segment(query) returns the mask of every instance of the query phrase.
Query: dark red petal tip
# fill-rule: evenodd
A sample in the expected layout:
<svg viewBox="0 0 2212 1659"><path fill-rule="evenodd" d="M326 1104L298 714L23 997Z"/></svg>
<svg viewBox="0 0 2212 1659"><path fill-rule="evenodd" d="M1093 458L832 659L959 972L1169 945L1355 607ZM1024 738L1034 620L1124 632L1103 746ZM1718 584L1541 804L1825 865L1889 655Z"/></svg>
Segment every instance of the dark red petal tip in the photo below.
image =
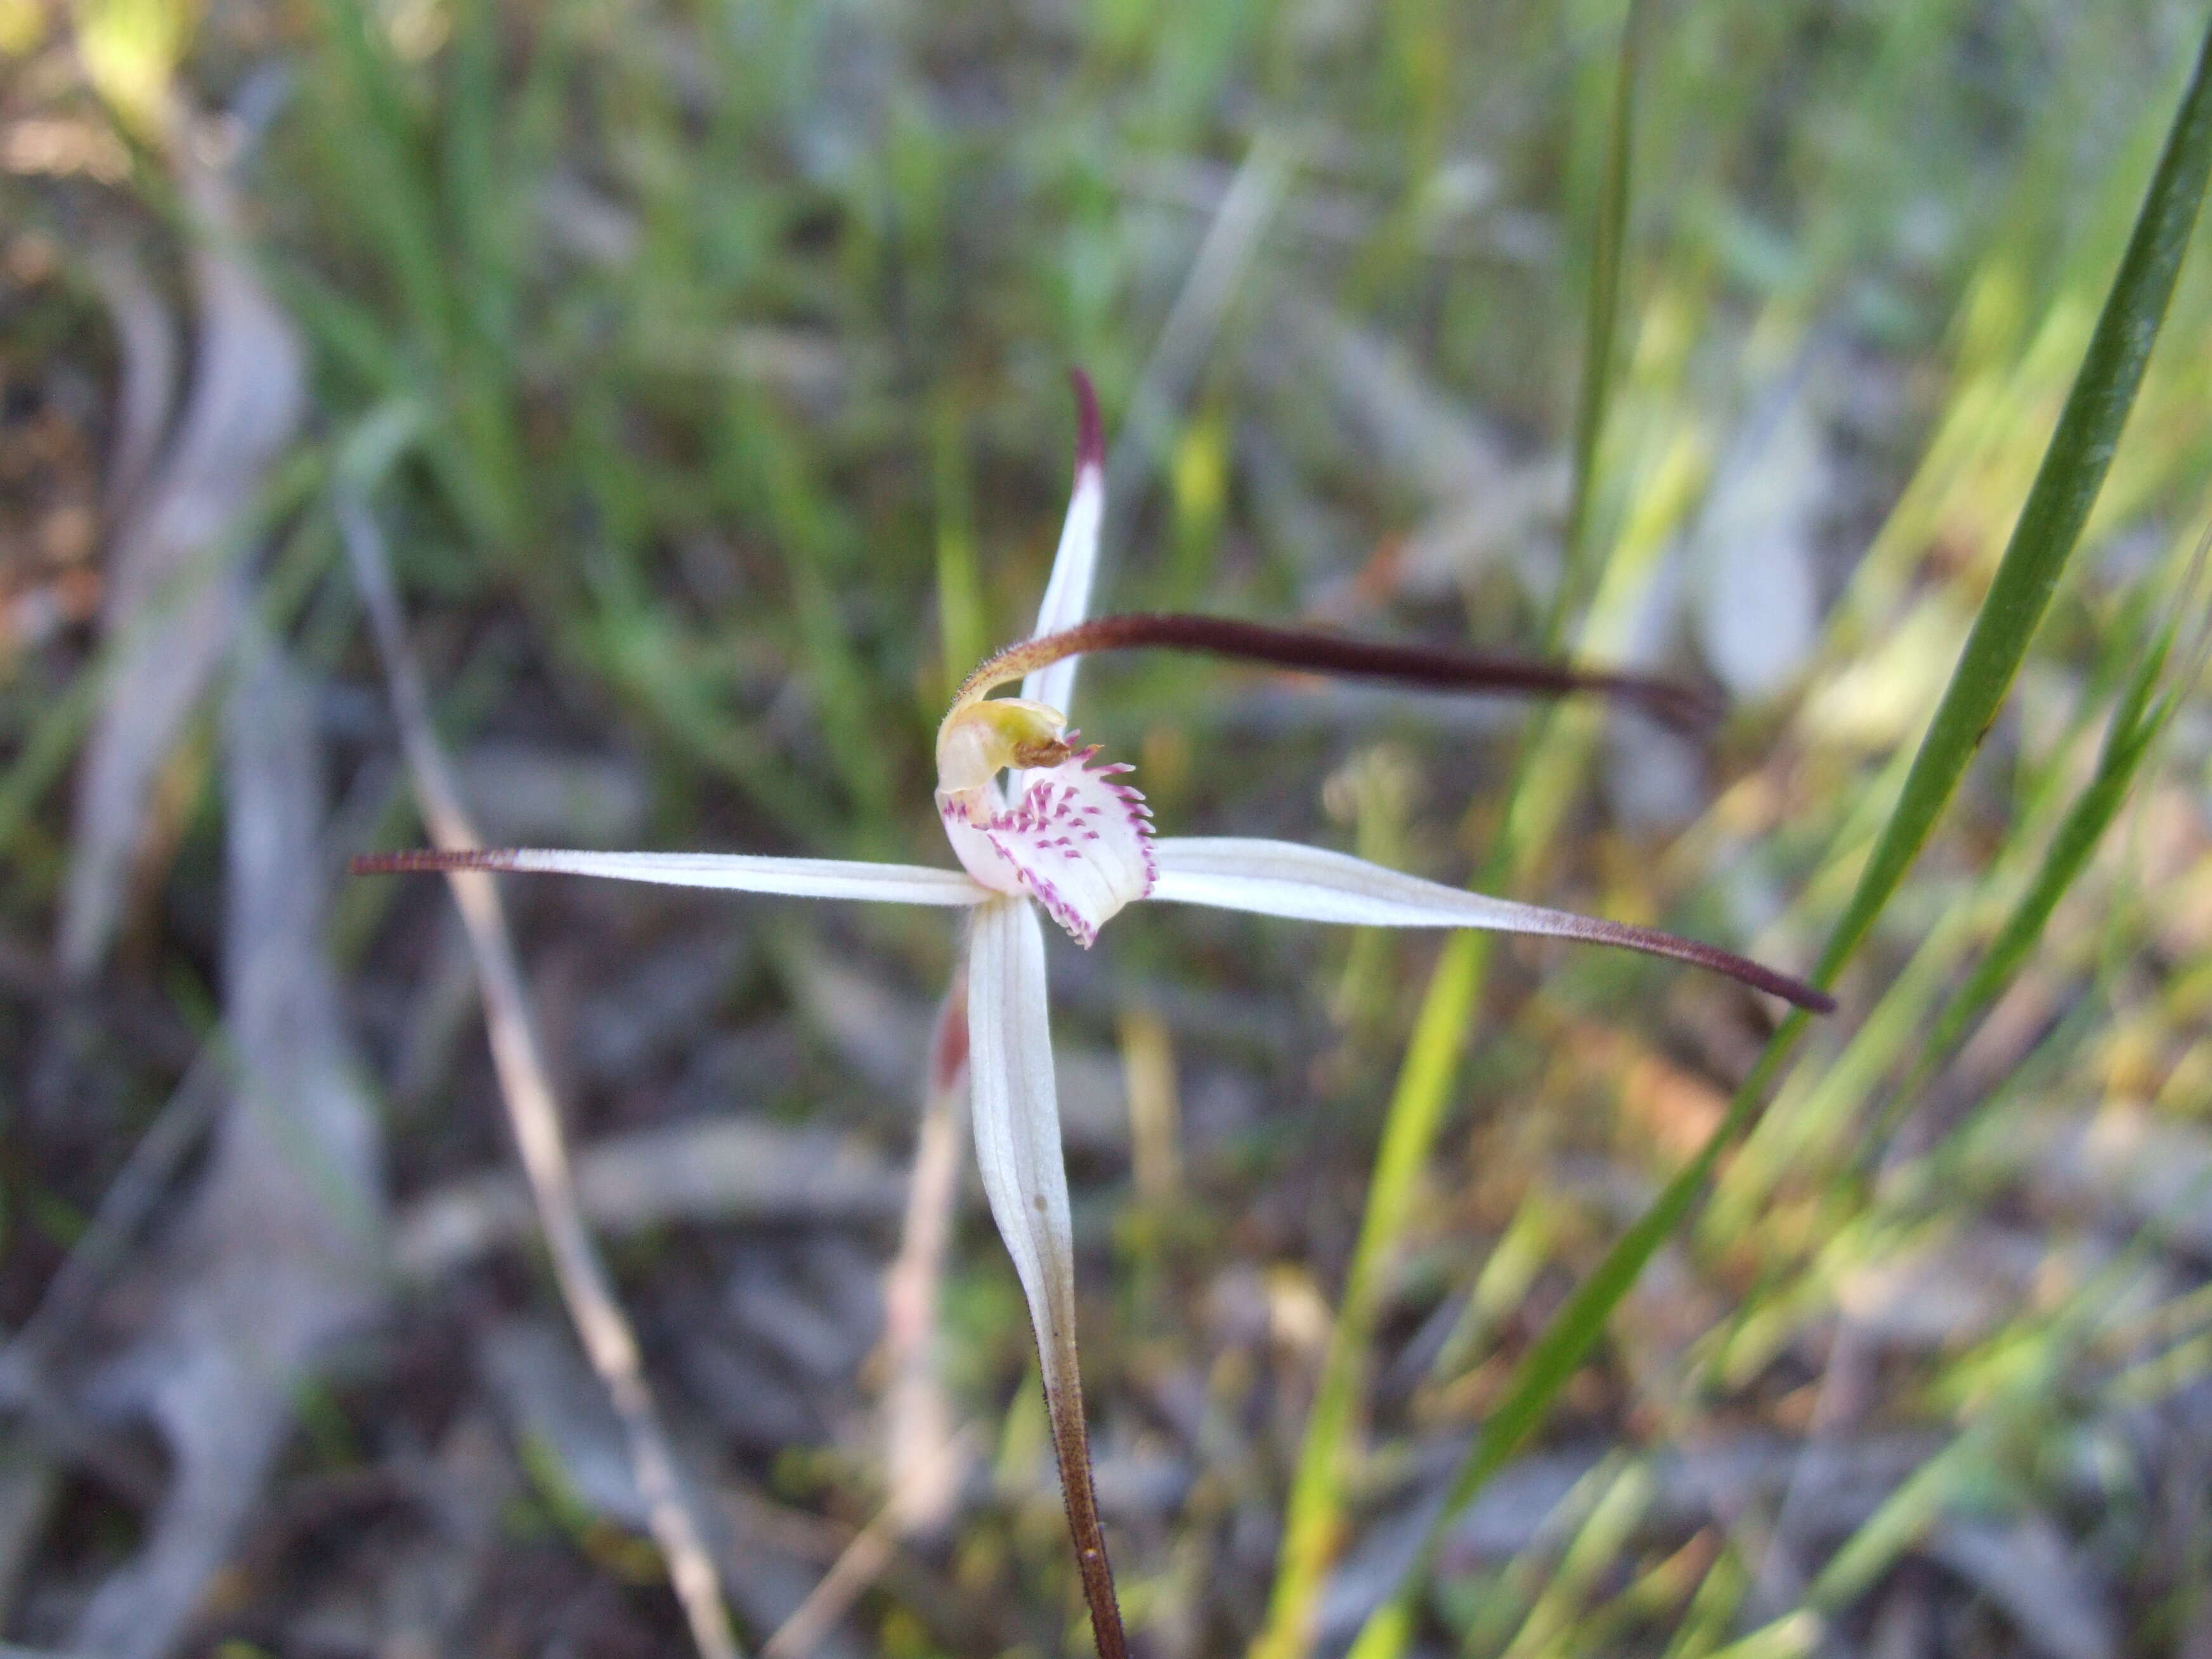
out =
<svg viewBox="0 0 2212 1659"><path fill-rule="evenodd" d="M1105 459L1103 428L1095 388L1088 374L1081 368L1070 368L1069 377L1077 404L1078 422L1077 466L1079 472L1087 469L1103 469Z"/></svg>
<svg viewBox="0 0 2212 1659"><path fill-rule="evenodd" d="M1787 993L1775 990L1774 994L1781 995L1793 1005L1815 1015L1832 1015L1837 1012L1838 1005L1833 996L1803 983L1792 981L1792 989Z"/></svg>
<svg viewBox="0 0 2212 1659"><path fill-rule="evenodd" d="M1810 984L1746 957L1711 945L1653 929L1608 921L1594 921L1582 937L1598 942L1620 945L1688 963L1723 975L1753 988L1777 997L1811 1013L1824 1015L1834 1012L1838 1006L1832 996Z"/></svg>
<svg viewBox="0 0 2212 1659"><path fill-rule="evenodd" d="M513 866L513 854L506 850L470 849L443 851L419 849L355 855L349 862L349 872L356 875L441 872L473 869L506 869Z"/></svg>

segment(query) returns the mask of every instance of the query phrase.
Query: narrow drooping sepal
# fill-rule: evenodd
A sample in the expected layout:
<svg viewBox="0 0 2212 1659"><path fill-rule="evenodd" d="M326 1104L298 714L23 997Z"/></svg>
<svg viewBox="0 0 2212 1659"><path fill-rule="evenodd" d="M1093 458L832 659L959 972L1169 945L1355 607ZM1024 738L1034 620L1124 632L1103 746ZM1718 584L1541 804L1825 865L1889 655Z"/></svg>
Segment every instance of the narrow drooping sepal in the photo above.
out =
<svg viewBox="0 0 2212 1659"><path fill-rule="evenodd" d="M349 866L355 874L404 873L464 870L577 875L696 888L784 896L954 907L975 906L991 895L963 872L926 866L741 854L641 853L530 849L498 850L412 851L357 856Z"/></svg>
<svg viewBox="0 0 2212 1659"><path fill-rule="evenodd" d="M977 1159L990 1208L1020 1279L1032 1322L1072 1539L1101 1659L1124 1659L1127 1649L1093 1487L1077 1353L1072 1222L1061 1145L1049 1030L1042 931L1033 908L1023 899L1004 897L975 912L970 945L968 997L971 1110Z"/></svg>
<svg viewBox="0 0 2212 1659"><path fill-rule="evenodd" d="M1096 745L1074 751L1058 764L1026 771L1020 798L1009 806L999 805L988 789L938 792L939 808L955 854L977 882L995 890L1033 896L1084 948L1091 945L1102 924L1128 903L1147 896L1156 877L1149 810L1139 791L1118 780L1132 769L1124 764L1095 765Z"/></svg>
<svg viewBox="0 0 2212 1659"><path fill-rule="evenodd" d="M1327 923L1415 928L1461 927L1553 937L1634 950L1707 969L1818 1013L1833 1012L1834 1000L1816 988L1742 957L1660 931L1503 899L1446 886L1328 850L1265 839L1169 837L1152 842L1158 872L1151 898Z"/></svg>
<svg viewBox="0 0 2212 1659"><path fill-rule="evenodd" d="M1078 447L1073 489L1054 563L1033 633L1040 635L1061 631L1082 621L1089 608L1098 556L1104 504L1105 477L1103 431L1095 391L1087 375L1079 368L1069 373L1078 409ZM1077 663L1070 657L1046 665L1025 678L1021 696L1065 711L1069 708L1076 677Z"/></svg>

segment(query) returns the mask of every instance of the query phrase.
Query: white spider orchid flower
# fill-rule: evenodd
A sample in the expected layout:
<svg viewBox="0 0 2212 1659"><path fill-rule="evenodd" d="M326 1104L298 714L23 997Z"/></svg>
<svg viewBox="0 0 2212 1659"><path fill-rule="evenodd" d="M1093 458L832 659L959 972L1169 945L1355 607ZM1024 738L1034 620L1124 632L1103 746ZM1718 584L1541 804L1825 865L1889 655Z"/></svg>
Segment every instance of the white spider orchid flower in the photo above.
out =
<svg viewBox="0 0 2212 1659"><path fill-rule="evenodd" d="M1590 689L1634 700L1677 721L1697 718L1703 702L1684 688L1632 677L1586 674L1547 665L1376 644L1201 617L1121 615L1086 621L1103 507L1103 449L1094 395L1077 373L1079 438L1073 493L1034 635L985 662L961 688L937 735L938 807L961 869L746 854L520 850L379 854L354 861L362 873L469 868L589 876L781 896L944 906L972 911L968 945L968 1047L975 1149L990 1208L1020 1279L1032 1320L1076 1557L1103 1659L1127 1652L1094 1498L1077 1356L1073 1234L1056 1102L1040 908L1085 948L1115 913L1139 900L1200 905L1324 923L1410 928L1483 928L1624 946L1713 969L1806 1007L1832 1006L1820 992L1739 957L1665 933L1453 889L1328 850L1267 839L1158 837L1126 765L1097 765L1097 747L1074 747L1066 716L1082 653L1158 645L1448 689L1550 694ZM1018 677L1021 696L993 701L987 694Z"/></svg>

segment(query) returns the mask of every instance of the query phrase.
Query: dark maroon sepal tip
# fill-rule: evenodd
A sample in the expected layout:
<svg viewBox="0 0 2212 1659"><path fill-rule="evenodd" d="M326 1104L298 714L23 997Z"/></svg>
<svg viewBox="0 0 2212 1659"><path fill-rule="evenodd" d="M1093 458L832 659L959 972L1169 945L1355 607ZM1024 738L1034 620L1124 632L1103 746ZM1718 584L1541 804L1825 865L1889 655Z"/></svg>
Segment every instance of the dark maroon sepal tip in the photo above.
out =
<svg viewBox="0 0 2212 1659"><path fill-rule="evenodd" d="M1068 374L1078 407L1077 471L1103 467L1105 454L1102 422L1094 386L1086 372L1079 368L1070 368Z"/></svg>
<svg viewBox="0 0 2212 1659"><path fill-rule="evenodd" d="M447 872L460 870L505 867L507 855L496 851L475 849L450 851L413 849L383 853L356 854L349 860L349 872L356 875Z"/></svg>
<svg viewBox="0 0 2212 1659"><path fill-rule="evenodd" d="M1743 958L1731 957L1714 964L1719 970L1758 990L1771 994L1808 1012L1819 1016L1835 1013L1838 1005L1833 996L1808 983Z"/></svg>
<svg viewBox="0 0 2212 1659"><path fill-rule="evenodd" d="M1747 958L1704 947L1711 953L1704 963L1755 989L1771 994L1814 1015L1833 1014L1838 1006L1833 996L1808 983ZM1695 956L1685 959L1698 960Z"/></svg>

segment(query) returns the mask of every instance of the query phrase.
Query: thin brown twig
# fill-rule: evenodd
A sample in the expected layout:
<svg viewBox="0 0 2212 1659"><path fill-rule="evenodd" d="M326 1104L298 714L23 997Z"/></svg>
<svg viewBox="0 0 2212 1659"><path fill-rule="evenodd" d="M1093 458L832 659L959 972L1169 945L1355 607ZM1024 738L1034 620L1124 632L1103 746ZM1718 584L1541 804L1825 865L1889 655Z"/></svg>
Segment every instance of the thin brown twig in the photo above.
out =
<svg viewBox="0 0 2212 1659"><path fill-rule="evenodd" d="M890 1378L884 1398L884 1435L890 1507L901 1533L922 1531L944 1523L956 1502L959 1471L956 1434L941 1372L938 1325L939 1294L954 1228L966 1139L967 1024L965 975L957 971L939 1006L929 1047L926 1092L898 1253L885 1277L885 1346Z"/></svg>
<svg viewBox="0 0 2212 1659"><path fill-rule="evenodd" d="M695 1644L705 1659L738 1659L741 1652L725 1604L716 1569L679 1480L674 1456L642 1369L637 1341L584 1222L551 1082L536 1036L497 887L489 873L454 871L447 877L477 963L495 1070L561 1293L591 1363L605 1385L627 1437L633 1474ZM461 851L481 845L432 726L427 692L409 646L380 532L365 502L352 499L338 506L340 528L383 662L404 754L426 828L438 848Z"/></svg>
<svg viewBox="0 0 2212 1659"><path fill-rule="evenodd" d="M955 1504L963 1455L961 1434L954 1431L939 1370L936 1334L939 1292L959 1194L967 1083L967 1014L964 971L957 974L939 1006L930 1040L925 1095L898 1253L886 1274L884 1347L890 1376L883 1403L888 1495L881 1510L848 1544L817 1584L763 1646L763 1659L805 1659L890 1562L897 1538L942 1524Z"/></svg>
<svg viewBox="0 0 2212 1659"><path fill-rule="evenodd" d="M841 1552L815 1587L776 1630L762 1649L762 1659L805 1659L890 1563L899 1529L891 1504L886 1504Z"/></svg>

